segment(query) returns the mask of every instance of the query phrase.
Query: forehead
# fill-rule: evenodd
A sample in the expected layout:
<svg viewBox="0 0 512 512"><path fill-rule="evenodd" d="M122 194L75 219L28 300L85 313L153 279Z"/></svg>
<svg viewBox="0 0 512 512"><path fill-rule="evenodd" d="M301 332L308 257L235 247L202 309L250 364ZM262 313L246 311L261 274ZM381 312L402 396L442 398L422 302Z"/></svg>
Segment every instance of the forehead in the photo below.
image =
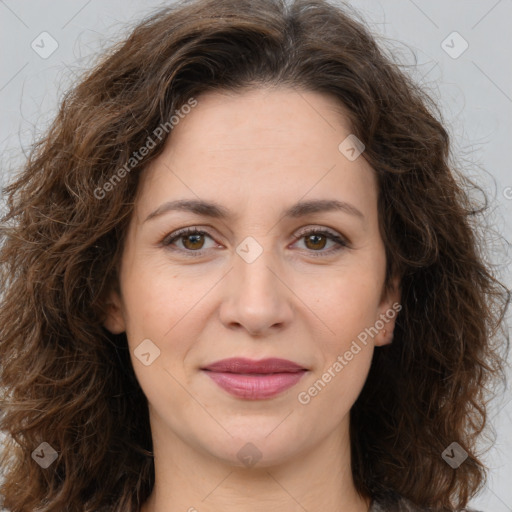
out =
<svg viewBox="0 0 512 512"><path fill-rule="evenodd" d="M238 158L243 159L253 158L258 155L291 158L290 149L297 154L296 160L308 153L313 161L319 157L316 147L320 152L323 147L344 134L350 134L351 128L343 107L334 97L314 92L288 88L267 89L266 88L244 90L239 92L213 91L200 95L197 99L198 105L173 128L167 145L171 152L176 154L190 149L193 140L195 156L217 160Z"/></svg>
<svg viewBox="0 0 512 512"><path fill-rule="evenodd" d="M373 171L362 156L351 162L338 147L351 133L351 127L342 105L333 97L314 92L283 88L279 89L254 89L236 93L220 91L209 92L198 97L196 106L174 126L163 151L144 172L141 181L141 200L150 199L151 205L173 199L215 197L220 202L232 205L263 204L260 202L296 203L300 198L309 199L320 195L358 203L357 208L364 209L364 201L376 202L376 180Z"/></svg>

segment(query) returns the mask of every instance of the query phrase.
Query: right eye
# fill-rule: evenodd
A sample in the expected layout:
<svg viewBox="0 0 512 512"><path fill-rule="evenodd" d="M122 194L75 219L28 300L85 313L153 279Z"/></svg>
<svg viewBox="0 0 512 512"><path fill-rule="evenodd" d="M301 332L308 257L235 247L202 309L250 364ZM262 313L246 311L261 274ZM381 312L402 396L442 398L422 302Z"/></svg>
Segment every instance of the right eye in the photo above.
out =
<svg viewBox="0 0 512 512"><path fill-rule="evenodd" d="M170 248L172 250L176 250L187 253L192 256L202 255L206 249L204 249L204 238L205 236L213 239L209 233L194 227L188 227L174 232L164 238L162 244L166 247ZM182 247L170 247L177 242L181 243Z"/></svg>

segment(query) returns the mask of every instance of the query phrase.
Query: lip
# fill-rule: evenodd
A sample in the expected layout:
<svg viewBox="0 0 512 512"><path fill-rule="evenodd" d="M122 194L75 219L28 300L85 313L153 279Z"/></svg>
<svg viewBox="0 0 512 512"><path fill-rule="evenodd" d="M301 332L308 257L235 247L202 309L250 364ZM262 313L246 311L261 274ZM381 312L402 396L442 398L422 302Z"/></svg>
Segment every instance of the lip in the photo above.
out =
<svg viewBox="0 0 512 512"><path fill-rule="evenodd" d="M244 358L230 358L213 363L200 369L221 388L232 395L241 398L255 400L271 398L283 392L296 384L308 370L298 364L288 360L275 358L270 358L257 361Z"/></svg>
<svg viewBox="0 0 512 512"><path fill-rule="evenodd" d="M253 360L246 358L230 358L217 361L200 369L218 372L224 372L240 374L252 374L256 373L260 374L281 373L295 372L301 370L307 369L297 363L285 359L277 358L268 358L260 360Z"/></svg>

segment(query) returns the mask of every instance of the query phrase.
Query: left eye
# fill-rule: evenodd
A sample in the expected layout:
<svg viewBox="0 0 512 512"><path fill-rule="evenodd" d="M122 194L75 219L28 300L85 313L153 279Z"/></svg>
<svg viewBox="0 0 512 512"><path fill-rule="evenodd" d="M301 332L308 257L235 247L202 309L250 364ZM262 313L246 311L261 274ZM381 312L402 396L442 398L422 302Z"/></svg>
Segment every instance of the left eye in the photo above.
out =
<svg viewBox="0 0 512 512"><path fill-rule="evenodd" d="M163 242L165 246L171 246L175 241L179 241L183 243L184 248L190 252L199 252L203 249L202 244L204 241L204 236L212 238L207 232L193 228L186 228L171 235L167 238ZM183 248L178 248L183 250Z"/></svg>
<svg viewBox="0 0 512 512"><path fill-rule="evenodd" d="M297 234L297 240L305 240L306 248L313 252L319 252L323 254L334 252L340 250L349 246L348 242L336 233L325 230L315 229L310 230ZM204 247L204 238L207 237L214 240L208 232L194 228L185 228L169 235L163 242L163 245L175 249L171 247L176 242L180 242L183 246L176 249L184 251L192 255L201 255L206 249ZM333 246L329 249L325 251L324 250L328 241L332 242Z"/></svg>
<svg viewBox="0 0 512 512"><path fill-rule="evenodd" d="M331 241L333 244L329 250L322 252L330 252L333 250L339 250L345 247L348 247L348 243L338 235L324 230L310 230L299 235L298 236L298 240L305 239L305 244L308 249L314 249L314 252L325 248L327 241Z"/></svg>

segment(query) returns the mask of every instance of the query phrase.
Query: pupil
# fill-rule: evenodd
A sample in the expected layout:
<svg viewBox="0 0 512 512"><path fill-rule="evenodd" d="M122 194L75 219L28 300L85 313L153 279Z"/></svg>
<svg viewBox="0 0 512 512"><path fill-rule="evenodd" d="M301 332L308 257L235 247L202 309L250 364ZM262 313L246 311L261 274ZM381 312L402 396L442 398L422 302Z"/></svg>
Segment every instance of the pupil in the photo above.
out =
<svg viewBox="0 0 512 512"><path fill-rule="evenodd" d="M195 234L197 235L188 235L185 239L187 243L191 243L193 245L199 243L200 243L200 238L203 236L199 234Z"/></svg>
<svg viewBox="0 0 512 512"><path fill-rule="evenodd" d="M319 237L320 238L323 238L323 235L310 235L309 238L309 240L313 242L313 244L317 244L322 242L318 242ZM324 244L321 244L323 245L319 248L323 248L324 246ZM314 241L316 238L316 242Z"/></svg>

